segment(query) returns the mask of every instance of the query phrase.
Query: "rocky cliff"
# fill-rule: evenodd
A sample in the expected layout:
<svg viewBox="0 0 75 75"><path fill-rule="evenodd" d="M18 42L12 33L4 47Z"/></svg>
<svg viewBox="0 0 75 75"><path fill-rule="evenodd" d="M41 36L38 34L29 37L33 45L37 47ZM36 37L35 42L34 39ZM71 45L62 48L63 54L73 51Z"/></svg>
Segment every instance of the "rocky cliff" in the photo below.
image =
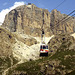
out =
<svg viewBox="0 0 75 75"><path fill-rule="evenodd" d="M42 24L45 31L47 37L48 36L49 36L53 34L60 33L64 33L62 32L66 33L64 32L69 33L74 32L75 28L74 30L75 26L74 28L75 23L75 19L74 17L70 17L69 15L70 19L64 22L58 22L61 20L66 16L68 15L62 14L58 11L55 9L51 11L53 12L50 12L46 9L42 9L37 7L33 4L30 5L26 5L20 6L15 9L14 9L7 14L5 18L4 22L2 26L8 29L12 32L15 32L22 33L34 36L40 36Z"/></svg>
<svg viewBox="0 0 75 75"><path fill-rule="evenodd" d="M8 28L10 31L15 32L25 33L29 35L38 36L40 36L41 30L41 28L43 24L43 20L43 18L45 22L44 23L46 25L43 25L47 28L46 31L47 31L46 35L47 34L50 32L48 31L47 30L51 29L50 28L50 12L49 14L48 10L43 9L39 8L32 4L32 6L31 4L29 8L29 5L26 5L18 7L15 9L9 12L10 13L6 15L5 20L3 24L3 26Z"/></svg>
<svg viewBox="0 0 75 75"><path fill-rule="evenodd" d="M3 56L8 57L6 56L11 56L12 55L12 51L13 45L15 42L15 41L14 37L12 33L0 27L0 57Z"/></svg>

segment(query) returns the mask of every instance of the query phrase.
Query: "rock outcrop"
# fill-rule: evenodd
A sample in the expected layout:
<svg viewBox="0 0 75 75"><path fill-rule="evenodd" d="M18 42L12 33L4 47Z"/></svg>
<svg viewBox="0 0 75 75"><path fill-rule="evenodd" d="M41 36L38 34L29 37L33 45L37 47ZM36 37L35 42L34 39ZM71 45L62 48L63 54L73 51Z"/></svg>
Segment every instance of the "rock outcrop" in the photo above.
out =
<svg viewBox="0 0 75 75"><path fill-rule="evenodd" d="M75 23L75 17L69 16L65 14L61 14L60 12L55 9L53 10L52 10L50 19L51 19L50 25L51 27L52 32L55 34L58 33L56 34L66 33L70 33L75 32L75 25L74 27Z"/></svg>
<svg viewBox="0 0 75 75"><path fill-rule="evenodd" d="M53 34L61 33L65 32L63 33L70 33L75 31L75 26L74 28L75 21L75 17L71 17L69 15L68 18L70 17L71 18L63 22L60 22L63 18L67 16L68 15L62 14L58 11L55 9L51 11L53 12L50 12L46 9L42 9L37 7L33 4L30 5L26 5L20 6L15 9L14 9L7 14L5 18L4 22L2 26L6 28L7 29L8 29L12 32L24 33L29 35L36 36L40 36L41 32L41 29L42 25L46 34L46 36L49 36Z"/></svg>
<svg viewBox="0 0 75 75"><path fill-rule="evenodd" d="M43 24L43 18L45 22L44 21L44 25L46 28L47 33L46 34L50 33L49 32L50 26L50 12L49 14L48 10L43 9L39 8L32 4L29 8L28 5L26 5L18 7L15 9L9 12L10 13L6 15L5 20L3 24L4 27L8 28L11 32L15 32L26 33L26 34L36 36L40 36L41 30L41 28Z"/></svg>
<svg viewBox="0 0 75 75"><path fill-rule="evenodd" d="M58 35L54 35L56 36L52 38L48 43L50 52L56 52L59 48L60 50L58 51L63 50L67 50L68 49L69 50L74 49L75 50L74 46L75 48L74 44L75 46L75 40L73 36L70 36L70 34L60 34ZM61 49L61 47L62 47L62 48Z"/></svg>
<svg viewBox="0 0 75 75"><path fill-rule="evenodd" d="M13 55L12 54L12 48L14 47L12 47L15 42L15 41L14 37L12 33L0 27L0 56L5 56L5 57Z"/></svg>

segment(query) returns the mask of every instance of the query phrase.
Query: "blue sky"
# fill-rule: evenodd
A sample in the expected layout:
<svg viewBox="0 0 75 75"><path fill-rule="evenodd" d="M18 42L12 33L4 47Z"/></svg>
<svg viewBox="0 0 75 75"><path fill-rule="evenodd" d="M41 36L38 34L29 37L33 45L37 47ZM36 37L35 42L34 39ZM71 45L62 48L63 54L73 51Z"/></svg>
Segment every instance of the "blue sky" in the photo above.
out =
<svg viewBox="0 0 75 75"><path fill-rule="evenodd" d="M53 9L62 2L65 1L63 0L0 0L0 11L3 9L10 8L8 7L14 6L12 5L16 2L20 2L23 1L28 3L32 3L41 8L45 8L49 10L50 11ZM56 9L62 13L68 14L70 12L75 9L75 0L65 0L66 1Z"/></svg>
<svg viewBox="0 0 75 75"><path fill-rule="evenodd" d="M17 4L18 5L17 3L14 2L21 2L21 4L27 4L27 3L32 3L35 4L36 6L40 8L48 9L50 13L55 7L58 11L60 11L61 13L63 13L63 14L68 14L74 10L75 10L75 0L0 0L0 13L2 15L2 13L7 13L6 11L10 10L13 6ZM63 4L60 5L57 9L56 7L61 3L63 2ZM20 5L20 3L19 4ZM63 1L64 1L64 2ZM7 9L7 10L6 10ZM6 10L6 11L5 10ZM2 21L1 22L2 22Z"/></svg>

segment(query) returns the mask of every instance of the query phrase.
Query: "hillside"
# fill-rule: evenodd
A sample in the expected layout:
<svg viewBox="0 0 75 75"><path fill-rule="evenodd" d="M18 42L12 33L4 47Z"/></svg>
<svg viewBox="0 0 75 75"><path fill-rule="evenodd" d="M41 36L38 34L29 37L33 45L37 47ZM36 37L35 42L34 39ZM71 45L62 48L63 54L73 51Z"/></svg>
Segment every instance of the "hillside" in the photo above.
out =
<svg viewBox="0 0 75 75"><path fill-rule="evenodd" d="M58 46L57 50L54 52L50 52L48 57L43 57L35 61L31 60L28 62L27 62L20 64L13 68L9 70L8 75L20 74L31 75L36 75L34 74L41 75L74 75L75 73L75 65L74 67L75 63L75 47L74 49L75 45L73 44L75 44L74 40L75 42L75 40L72 36L68 35L60 35L56 36L53 38L52 38L51 42L52 40L53 42L55 37L57 40L58 38L60 43L62 41L61 45L57 44ZM55 41L54 45L56 45L56 43L59 43L57 42L59 41ZM64 40L62 39L64 36L65 39ZM50 41L49 44L50 46Z"/></svg>
<svg viewBox="0 0 75 75"><path fill-rule="evenodd" d="M13 59L13 44L15 43L15 39L13 34L10 32L1 27L0 28L0 75L1 75L4 70L18 62L14 57Z"/></svg>
<svg viewBox="0 0 75 75"><path fill-rule="evenodd" d="M37 55L39 54L35 54L36 50L35 52L32 48L28 47L34 45L32 44L37 44L37 40L36 42L35 38L33 38L27 35L17 34L18 33L13 33L9 31L4 29L5 28L0 27L0 75L3 75L1 74L5 72L3 71L14 65L20 62L24 62L30 60L32 58L34 61L38 56ZM32 50L33 53L31 53Z"/></svg>
<svg viewBox="0 0 75 75"><path fill-rule="evenodd" d="M8 31L3 28L0 27L0 56L7 56L5 57L13 55L12 54L12 47L13 49L12 45L16 42L15 41L14 37L12 33ZM6 55L6 53L7 53L7 54Z"/></svg>
<svg viewBox="0 0 75 75"><path fill-rule="evenodd" d="M29 61L30 60L34 60L39 59L39 55L40 45L41 38L39 37L34 37L29 35L23 34L19 34L15 32L11 32L7 30L3 29L5 28L0 27L0 42L1 40L0 45L0 74L3 74L1 73L5 74L6 72L7 71L8 71L10 67L14 66L19 63L19 64L25 62ZM46 38L47 42L45 43L49 43L48 42L53 36L52 37L48 37Z"/></svg>

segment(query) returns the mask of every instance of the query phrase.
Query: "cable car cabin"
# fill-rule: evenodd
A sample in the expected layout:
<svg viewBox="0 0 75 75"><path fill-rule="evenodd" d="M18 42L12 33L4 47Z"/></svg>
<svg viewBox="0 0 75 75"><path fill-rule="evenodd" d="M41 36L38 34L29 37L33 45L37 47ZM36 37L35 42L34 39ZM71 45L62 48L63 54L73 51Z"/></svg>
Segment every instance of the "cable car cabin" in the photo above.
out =
<svg viewBox="0 0 75 75"><path fill-rule="evenodd" d="M48 56L48 50L49 52L48 48L48 45L44 44L41 44L40 47L40 56Z"/></svg>

